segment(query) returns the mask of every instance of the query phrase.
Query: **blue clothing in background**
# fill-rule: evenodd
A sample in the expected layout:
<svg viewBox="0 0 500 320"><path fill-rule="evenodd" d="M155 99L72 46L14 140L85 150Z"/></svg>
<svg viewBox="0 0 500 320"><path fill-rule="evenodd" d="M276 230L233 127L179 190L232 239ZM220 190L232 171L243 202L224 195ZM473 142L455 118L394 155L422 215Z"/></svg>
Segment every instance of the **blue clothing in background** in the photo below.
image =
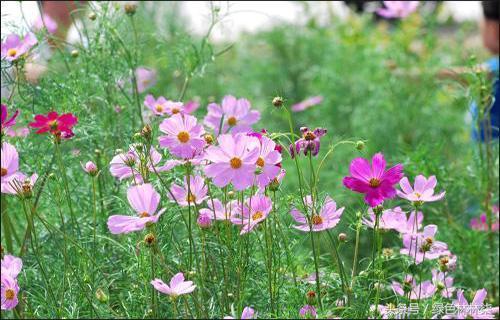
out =
<svg viewBox="0 0 500 320"><path fill-rule="evenodd" d="M499 71L499 57L494 57L486 62L486 66L490 71L493 75L493 94L494 100L493 105L490 111L492 134L492 139L498 139L499 137L500 106L500 94ZM472 136L474 140L484 141L484 126L485 125L481 124L480 133L480 137L476 128L476 123L478 114L477 106L475 102L471 104L471 111L473 118L473 129Z"/></svg>

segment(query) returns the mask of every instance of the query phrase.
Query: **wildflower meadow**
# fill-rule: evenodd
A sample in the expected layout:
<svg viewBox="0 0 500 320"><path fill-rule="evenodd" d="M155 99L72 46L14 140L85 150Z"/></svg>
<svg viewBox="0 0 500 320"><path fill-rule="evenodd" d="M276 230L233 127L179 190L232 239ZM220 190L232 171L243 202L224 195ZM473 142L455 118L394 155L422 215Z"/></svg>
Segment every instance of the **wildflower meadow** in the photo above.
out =
<svg viewBox="0 0 500 320"><path fill-rule="evenodd" d="M350 13L343 20L330 13L326 24L310 13L316 2L300 2L304 24L276 21L269 28L239 35L235 40L213 41L212 34L234 14L227 2L199 2L206 10L204 35L191 32L180 11L180 2L76 2L69 15L79 40L67 43L59 34L64 27L39 7L41 19L6 35L2 30L1 59L2 84L1 111L1 318L167 318L240 319L273 318L494 319L499 313L499 238L498 128L491 127L494 79L480 64L489 57L481 45L466 45L480 31L476 23L440 19L440 7L417 1L386 1L375 12ZM459 78L442 78L442 69L464 66Z"/></svg>

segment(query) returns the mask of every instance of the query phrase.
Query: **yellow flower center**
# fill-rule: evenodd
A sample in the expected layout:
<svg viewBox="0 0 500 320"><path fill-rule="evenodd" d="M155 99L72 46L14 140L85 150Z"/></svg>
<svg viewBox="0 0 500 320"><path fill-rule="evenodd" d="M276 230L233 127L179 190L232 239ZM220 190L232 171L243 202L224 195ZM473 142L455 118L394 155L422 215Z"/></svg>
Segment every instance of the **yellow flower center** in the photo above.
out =
<svg viewBox="0 0 500 320"><path fill-rule="evenodd" d="M228 125L231 126L235 126L237 123L237 119L233 116L231 117L229 117L227 121Z"/></svg>
<svg viewBox="0 0 500 320"><path fill-rule="evenodd" d="M196 200L196 196L191 193L188 193L188 197L187 195L186 200L188 203L194 203Z"/></svg>
<svg viewBox="0 0 500 320"><path fill-rule="evenodd" d="M173 114L177 114L181 111L177 108L173 108L172 110L171 108L171 113Z"/></svg>
<svg viewBox="0 0 500 320"><path fill-rule="evenodd" d="M147 212L143 212L138 215L142 218L150 216L149 215L149 213Z"/></svg>
<svg viewBox="0 0 500 320"><path fill-rule="evenodd" d="M230 164L231 168L235 169L239 169L242 165L242 160L239 158L235 157L230 160Z"/></svg>
<svg viewBox="0 0 500 320"><path fill-rule="evenodd" d="M415 196L418 198L422 197L421 196L421 194L417 192L415 192Z"/></svg>
<svg viewBox="0 0 500 320"><path fill-rule="evenodd" d="M434 240L430 237L427 237L425 240L425 241L428 245L432 245L433 241Z"/></svg>
<svg viewBox="0 0 500 320"><path fill-rule="evenodd" d="M262 218L263 217L263 213L260 211L258 211L252 215L252 220L257 220Z"/></svg>
<svg viewBox="0 0 500 320"><path fill-rule="evenodd" d="M164 110L163 106L159 104L155 106L155 110L158 112L163 112Z"/></svg>
<svg viewBox="0 0 500 320"><path fill-rule="evenodd" d="M13 48L9 48L11 49L8 49L7 54L7 56L12 57L16 56L17 52L17 49Z"/></svg>
<svg viewBox="0 0 500 320"><path fill-rule="evenodd" d="M323 223L323 218L321 216L317 215L313 215L312 218L312 223L315 225L319 225Z"/></svg>
<svg viewBox="0 0 500 320"><path fill-rule="evenodd" d="M375 178L371 178L369 181L369 183L370 187L375 188L379 186L380 186L381 182L379 179Z"/></svg>
<svg viewBox="0 0 500 320"><path fill-rule="evenodd" d="M52 129L54 130L57 129L58 125L58 124L57 120L52 120L48 122L48 126Z"/></svg>
<svg viewBox="0 0 500 320"><path fill-rule="evenodd" d="M189 133L185 131L180 131L182 132L179 132L177 136L178 140L182 143L185 143L189 141L190 137Z"/></svg>
<svg viewBox="0 0 500 320"><path fill-rule="evenodd" d="M265 163L264 159L261 157L259 157L256 162L256 165L260 167L264 167Z"/></svg>
<svg viewBox="0 0 500 320"><path fill-rule="evenodd" d="M1 176L3 177L7 175L8 174L8 170L7 169L2 167L1 170Z"/></svg>
<svg viewBox="0 0 500 320"><path fill-rule="evenodd" d="M14 290L9 288L5 292L5 297L7 300L11 300L15 298L15 292Z"/></svg>
<svg viewBox="0 0 500 320"><path fill-rule="evenodd" d="M309 131L304 134L304 139L310 141L315 139L316 137L316 136L313 132Z"/></svg>

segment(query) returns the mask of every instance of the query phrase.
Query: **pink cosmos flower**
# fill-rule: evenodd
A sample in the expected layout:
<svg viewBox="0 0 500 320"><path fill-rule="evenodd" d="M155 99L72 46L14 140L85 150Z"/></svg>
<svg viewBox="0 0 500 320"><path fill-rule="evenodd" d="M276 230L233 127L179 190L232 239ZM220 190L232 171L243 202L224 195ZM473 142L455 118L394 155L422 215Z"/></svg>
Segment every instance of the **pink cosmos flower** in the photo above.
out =
<svg viewBox="0 0 500 320"><path fill-rule="evenodd" d="M172 202L178 201L176 202L181 206L196 205L200 205L207 197L207 187L205 184L204 178L201 176L191 176L190 178L189 193L188 190L188 186L186 176L184 179L184 184L185 185L181 186L174 184L171 187L171 191L173 195L168 194L168 196Z"/></svg>
<svg viewBox="0 0 500 320"><path fill-rule="evenodd" d="M133 177L138 181L142 181L141 172L140 168L141 164L140 153L137 149L137 145L132 145L127 153L120 153L113 157L110 163L110 171L111 175L121 180L128 178ZM178 164L176 160L169 160L162 166L158 166L163 156L155 149L151 146L150 153L150 157L144 158L142 163L147 164L147 170L151 172L157 171L158 172L168 171L169 170Z"/></svg>
<svg viewBox="0 0 500 320"><path fill-rule="evenodd" d="M135 76L136 76L138 92L141 93L148 89L156 84L157 80L157 74L155 70L143 67L138 67L135 71Z"/></svg>
<svg viewBox="0 0 500 320"><path fill-rule="evenodd" d="M169 285L165 284L161 279L155 279L151 281L151 283L155 289L162 293L166 294L173 298L175 298L180 295L188 294L194 291L196 287L192 281L184 281L184 275L180 272L173 276L171 280Z"/></svg>
<svg viewBox="0 0 500 320"><path fill-rule="evenodd" d="M432 272L432 281L438 292L445 298L451 298L453 295L454 290L455 292L455 287L453 287L453 278L445 273L435 269L433 269Z"/></svg>
<svg viewBox="0 0 500 320"><path fill-rule="evenodd" d="M30 177L26 176L23 172L16 172L13 176L11 180L7 182L1 184L1 193L7 194L18 195L22 195L31 194L34 186L38 178L38 174L34 174Z"/></svg>
<svg viewBox="0 0 500 320"><path fill-rule="evenodd" d="M72 129L78 122L78 118L71 113L67 113L59 115L56 111L50 111L46 116L40 114L35 116L34 122L29 123L29 126L33 128L38 128L38 130L34 133L38 134L42 134L46 132L49 132L55 136L65 138L69 138L74 135Z"/></svg>
<svg viewBox="0 0 500 320"><path fill-rule="evenodd" d="M147 95L145 99L144 104L156 115L172 115L180 113L183 113L184 109L184 105L180 102L176 102L168 100L161 96L157 99L154 98L153 95Z"/></svg>
<svg viewBox="0 0 500 320"><path fill-rule="evenodd" d="M207 213L202 213L200 212L198 217L197 220L197 225L201 228L203 229L208 228L212 225L212 220L209 214Z"/></svg>
<svg viewBox="0 0 500 320"><path fill-rule="evenodd" d="M22 269L23 264L21 259L17 257L10 255L5 255L1 260L1 274L4 275L11 277L12 279L16 279L21 271Z"/></svg>
<svg viewBox="0 0 500 320"><path fill-rule="evenodd" d="M19 110L16 110L12 116L8 119L8 113L7 106L3 104L1 104L1 132L3 133L5 129L9 128L15 125L16 123L16 119L19 114Z"/></svg>
<svg viewBox="0 0 500 320"><path fill-rule="evenodd" d="M376 13L386 18L404 18L406 17L415 11L418 5L419 1L383 1L385 8L379 8Z"/></svg>
<svg viewBox="0 0 500 320"><path fill-rule="evenodd" d="M426 299L432 297L436 291L436 287L432 283L432 282L428 280L421 283L421 284L417 285L415 279L414 280L410 274L405 277L405 286L397 282L392 282L392 288L395 293L401 296L408 296L404 289L406 286L409 290L411 287L410 298L411 300Z"/></svg>
<svg viewBox="0 0 500 320"><path fill-rule="evenodd" d="M2 271L0 283L1 281L1 310L9 310L13 309L17 306L18 302L18 298L17 296L19 291L19 287L17 281L17 280L6 274L4 274Z"/></svg>
<svg viewBox="0 0 500 320"><path fill-rule="evenodd" d="M256 163L259 156L259 150L256 146L255 139L244 134L237 134L235 135L225 134L219 136L217 139L219 146L211 146L206 149L205 159L213 162L205 167L204 171L208 177L213 179L213 183L220 188L232 183L236 190L243 190L253 184L255 175Z"/></svg>
<svg viewBox="0 0 500 320"><path fill-rule="evenodd" d="M1 184L7 183L13 179L19 168L19 156L17 151L15 147L7 142L3 142L1 149L1 161L0 170L1 170L0 174Z"/></svg>
<svg viewBox="0 0 500 320"><path fill-rule="evenodd" d="M489 231L489 226L487 220L487 215L484 213L480 215L479 219L475 218L471 219L470 224L471 229L479 231ZM492 231L497 232L499 231L499 207L497 206L493 206L492 208L493 218L494 216L492 223Z"/></svg>
<svg viewBox="0 0 500 320"><path fill-rule="evenodd" d="M255 140L256 146L260 151L259 157L256 162L258 173L256 177L257 181L257 185L261 188L265 188L280 172L280 167L277 165L280 164L282 160L281 154L276 150L276 143L272 140L266 136L262 136L259 140Z"/></svg>
<svg viewBox="0 0 500 320"><path fill-rule="evenodd" d="M415 259L415 264L420 264L424 259L432 260L444 255L451 255L451 254L446 243L434 240L438 229L437 225L426 225L424 228L422 233L418 233L414 235L406 234L403 237L403 248L399 250L401 254L408 255L413 259Z"/></svg>
<svg viewBox="0 0 500 320"><path fill-rule="evenodd" d="M323 101L323 97L321 96L314 96L306 99L298 103L291 106L291 110L294 112L298 112L302 111L319 104Z"/></svg>
<svg viewBox="0 0 500 320"><path fill-rule="evenodd" d="M250 307L245 307L243 310L241 317L238 319L256 319L257 315L257 314L254 309L253 309ZM226 319L235 319L235 318L231 316L227 316L223 318Z"/></svg>
<svg viewBox="0 0 500 320"><path fill-rule="evenodd" d="M46 14L42 14L44 15L38 17L38 19L34 22L33 26L35 30L41 30L46 28L49 34L54 34L57 32L58 26L57 22L50 17L50 16Z"/></svg>
<svg viewBox="0 0 500 320"><path fill-rule="evenodd" d="M231 221L233 224L242 225L240 236L254 230L252 229L265 219L266 219L272 209L272 203L271 199L263 195L255 195L248 199L247 199L241 211L237 212L231 217Z"/></svg>
<svg viewBox="0 0 500 320"><path fill-rule="evenodd" d="M313 318L316 319L317 317L317 312L315 307L311 305L305 305L300 309L299 314L299 316L302 318L309 319Z"/></svg>
<svg viewBox="0 0 500 320"><path fill-rule="evenodd" d="M442 199L445 195L444 191L437 195L434 195L434 189L437 183L435 176L432 176L427 179L422 175L418 175L415 179L415 185L413 189L409 182L407 177L403 177L400 181L400 186L402 191L397 190L397 195L402 198L412 202L420 203L437 201Z"/></svg>
<svg viewBox="0 0 500 320"><path fill-rule="evenodd" d="M302 134L302 138L298 139L295 143L295 145L290 145L289 149L291 157L294 158L296 154L300 154L301 150L306 156L310 151L312 156L316 156L319 152L320 146L320 138L326 134L328 130L321 128L317 128L313 131L306 127L301 127L300 130Z"/></svg>
<svg viewBox="0 0 500 320"><path fill-rule="evenodd" d="M220 126L222 129L221 133L236 133L249 132L251 129L251 125L259 121L261 113L255 110L250 110L251 106L249 101L243 98L237 99L234 96L228 95L223 98L221 106L215 103L212 103L207 106L208 112L204 120L205 125L213 129L216 135L220 135L219 130Z"/></svg>
<svg viewBox="0 0 500 320"><path fill-rule="evenodd" d="M11 62L17 60L25 54L37 43L37 39L33 33L29 32L25 36L22 41L18 35L12 34L6 37L5 41L1 43L1 58Z"/></svg>
<svg viewBox="0 0 500 320"><path fill-rule="evenodd" d="M162 121L159 127L162 132L167 134L159 137L159 143L161 147L168 148L172 155L185 159L191 159L200 154L205 145L205 141L202 135L206 132L201 124L197 124L197 120L194 116L188 115L175 114L171 117Z"/></svg>
<svg viewBox="0 0 500 320"><path fill-rule="evenodd" d="M311 226L310 226L306 216L296 208L293 208L290 212L293 218L300 225L295 225L294 228L303 231L307 232L311 231L317 232L333 228L337 225L340 220L342 214L344 210L344 206L338 209L335 201L328 196L327 195L324 205L319 213L314 213L311 217ZM310 196L307 196L305 200L308 207L312 205Z"/></svg>
<svg viewBox="0 0 500 320"><path fill-rule="evenodd" d="M382 153L378 153L373 156L371 165L365 158L355 158L350 165L350 170L351 176L343 179L344 186L353 191L365 194L365 202L372 207L382 204L385 199L393 198L397 193L393 185L400 181L403 175L403 166L399 163L386 171L386 162Z"/></svg>
<svg viewBox="0 0 500 320"><path fill-rule="evenodd" d="M415 215L415 211L412 211L409 216L407 220L405 215L403 220L399 224L395 226L395 230L402 234L415 234L419 231L422 226L423 219L424 217L422 212L420 211L416 214ZM417 221L414 221L416 217Z"/></svg>
<svg viewBox="0 0 500 320"><path fill-rule="evenodd" d="M222 202L218 199L214 199L212 200L207 200L207 204L208 208L203 208L199 210L200 214L204 214L208 215L211 219L216 220L228 220L237 213L239 212L240 207L236 200L230 201L224 206ZM211 205L213 201L213 206Z"/></svg>
<svg viewBox="0 0 500 320"><path fill-rule="evenodd" d="M200 104L198 101L194 100L191 100L186 103L185 102L184 108L184 112L190 114L194 113L198 108L199 108Z"/></svg>
<svg viewBox="0 0 500 320"><path fill-rule="evenodd" d="M91 161L87 161L82 167L85 172L90 175L93 176L97 175L98 171L97 165L95 163Z"/></svg>
<svg viewBox="0 0 500 320"><path fill-rule="evenodd" d="M156 223L161 215L162 215L165 209L162 209L155 215L160 199L159 193L155 191L152 185L150 183L128 187L127 196L130 205L136 212L138 216L114 215L109 217L107 224L110 231L113 234L129 233L134 231L138 231L144 229L148 223Z"/></svg>
<svg viewBox="0 0 500 320"><path fill-rule="evenodd" d="M401 225L406 223L406 215L400 207L394 207L396 208L383 210L383 211L379 219L379 229L389 230L392 229L398 229ZM369 208L368 213L370 219L362 218L362 223L370 228L374 228L376 221L376 217L374 212L372 208Z"/></svg>
<svg viewBox="0 0 500 320"><path fill-rule="evenodd" d="M29 130L27 127L19 127L17 128L8 128L5 132L7 136L12 137L19 137L23 138L27 137L30 131Z"/></svg>
<svg viewBox="0 0 500 320"><path fill-rule="evenodd" d="M487 308L483 308L483 304L485 299L487 295L487 291L483 288L476 292L472 302L469 304L467 300L464 296L462 289L457 290L457 300L454 300L453 303L457 308L457 313L452 315L446 315L441 318L444 319L495 319L495 314L499 314L499 307Z"/></svg>

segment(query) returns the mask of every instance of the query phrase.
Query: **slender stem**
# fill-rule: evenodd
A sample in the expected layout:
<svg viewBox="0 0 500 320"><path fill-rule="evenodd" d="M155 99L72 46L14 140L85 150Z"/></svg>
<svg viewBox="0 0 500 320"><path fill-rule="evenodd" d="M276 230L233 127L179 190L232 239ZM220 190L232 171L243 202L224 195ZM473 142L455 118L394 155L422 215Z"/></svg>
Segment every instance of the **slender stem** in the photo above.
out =
<svg viewBox="0 0 500 320"><path fill-rule="evenodd" d="M97 206L96 185L96 181L97 177L92 177L92 184L93 206L93 256L97 258L97 244L96 239L97 219ZM94 264L92 267L92 291L95 292L96 288L96 282L95 280L96 272ZM91 312L91 319L93 316L93 309ZM94 297L94 295L91 296Z"/></svg>
<svg viewBox="0 0 500 320"><path fill-rule="evenodd" d="M358 259L359 251L360 234L361 226L361 215L359 215L359 216L356 227L356 232L355 247L353 265L351 279L352 277L351 284L351 288L353 288L355 283L355 278L357 274Z"/></svg>
<svg viewBox="0 0 500 320"><path fill-rule="evenodd" d="M1 194L1 214L3 229L3 235L6 243L7 251L11 253L13 252L12 237L10 226L11 226L8 215L7 210L7 198L5 194Z"/></svg>
<svg viewBox="0 0 500 320"><path fill-rule="evenodd" d="M158 313L157 311L156 294L156 290L152 285L151 287L151 302L153 313L153 318L157 318ZM156 275L155 268L155 261L154 248L153 245L150 249L150 259L151 275L151 279L155 279L155 273Z"/></svg>

